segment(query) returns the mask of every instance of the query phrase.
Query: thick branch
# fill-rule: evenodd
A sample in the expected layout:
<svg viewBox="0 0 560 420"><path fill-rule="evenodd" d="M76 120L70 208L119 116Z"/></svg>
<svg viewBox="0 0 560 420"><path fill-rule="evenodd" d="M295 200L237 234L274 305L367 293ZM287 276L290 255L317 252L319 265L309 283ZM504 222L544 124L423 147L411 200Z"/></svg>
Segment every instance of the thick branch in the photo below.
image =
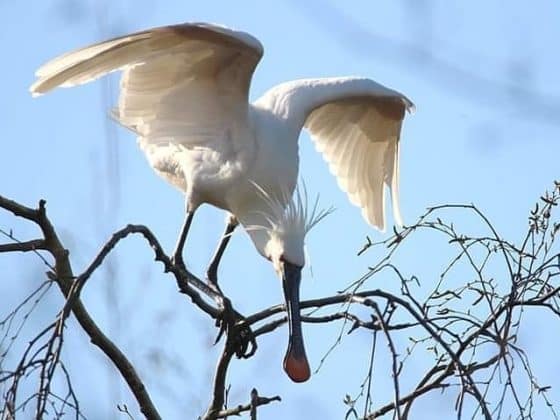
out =
<svg viewBox="0 0 560 420"><path fill-rule="evenodd" d="M216 369L213 388L213 398L207 411L202 420L213 420L219 418L219 415L225 403L226 377L227 371L232 358L235 352L226 339L223 351L218 362Z"/></svg>

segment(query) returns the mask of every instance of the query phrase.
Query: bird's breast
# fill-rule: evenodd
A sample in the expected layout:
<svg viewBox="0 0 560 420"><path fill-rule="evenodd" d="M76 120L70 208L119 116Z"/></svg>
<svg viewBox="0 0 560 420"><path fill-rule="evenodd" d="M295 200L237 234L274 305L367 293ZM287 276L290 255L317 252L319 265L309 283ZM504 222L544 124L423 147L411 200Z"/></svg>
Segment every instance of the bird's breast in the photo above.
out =
<svg viewBox="0 0 560 420"><path fill-rule="evenodd" d="M144 152L148 161L157 174L194 199L193 205L197 206L203 203L208 203L227 210L227 197L232 189L235 190L239 184L243 182L255 160L255 153L249 141L237 138L227 130L210 141L196 143L169 141L155 141L151 139L139 138L139 146Z"/></svg>

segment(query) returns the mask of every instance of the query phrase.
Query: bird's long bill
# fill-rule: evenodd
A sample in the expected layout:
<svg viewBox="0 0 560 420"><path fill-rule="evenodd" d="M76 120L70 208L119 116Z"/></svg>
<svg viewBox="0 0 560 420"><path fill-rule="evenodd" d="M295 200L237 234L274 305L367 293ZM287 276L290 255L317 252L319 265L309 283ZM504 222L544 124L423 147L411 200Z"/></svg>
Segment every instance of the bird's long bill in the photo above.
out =
<svg viewBox="0 0 560 420"><path fill-rule="evenodd" d="M301 276L301 268L284 261L282 277L283 289L286 303L289 329L289 339L288 348L284 360L284 369L292 381L297 382L303 382L309 379L310 375L310 370L305 351L301 326L299 296L299 291Z"/></svg>

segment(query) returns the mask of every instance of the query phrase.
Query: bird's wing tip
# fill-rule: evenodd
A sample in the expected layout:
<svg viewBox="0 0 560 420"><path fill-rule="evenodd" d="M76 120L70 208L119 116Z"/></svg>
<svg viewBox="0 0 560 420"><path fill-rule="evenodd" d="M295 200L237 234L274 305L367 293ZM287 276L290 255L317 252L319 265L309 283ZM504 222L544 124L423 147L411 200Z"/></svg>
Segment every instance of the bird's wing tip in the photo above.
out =
<svg viewBox="0 0 560 420"><path fill-rule="evenodd" d="M416 106L412 101L405 97L403 97L403 100L405 104L406 110L410 115L411 115L415 114L416 110Z"/></svg>
<svg viewBox="0 0 560 420"><path fill-rule="evenodd" d="M34 83L31 87L30 85L29 91L32 97L35 98L43 95L43 92L37 90L37 83Z"/></svg>

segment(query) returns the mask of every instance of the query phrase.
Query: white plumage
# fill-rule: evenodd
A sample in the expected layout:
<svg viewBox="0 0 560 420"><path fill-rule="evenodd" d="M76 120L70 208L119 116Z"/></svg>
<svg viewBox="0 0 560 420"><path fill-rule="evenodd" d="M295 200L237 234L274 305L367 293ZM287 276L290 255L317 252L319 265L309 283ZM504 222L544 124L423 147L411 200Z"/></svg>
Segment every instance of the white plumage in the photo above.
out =
<svg viewBox="0 0 560 420"><path fill-rule="evenodd" d="M32 95L39 95L59 86L73 86L88 82L115 70L123 70L119 102L113 113L115 119L138 135L138 142L156 172L185 193L188 218L175 255L181 263L181 249L194 211L205 202L229 211L244 226L267 226L271 229L247 229L258 251L273 262L283 279L299 286L299 280L284 279L283 263L301 268L303 264L303 233L300 240L281 241L282 235L274 235L275 222L269 217L279 212L270 208L271 200L281 207L288 205L298 177L298 137L302 128L306 128L351 202L361 208L364 218L372 225L383 230L385 226L385 186L390 190L395 223L401 223L398 199L399 138L405 111L414 107L405 96L368 79L352 77L296 80L275 86L252 104L248 100L251 77L264 51L260 42L250 35L215 25L196 23L157 28L113 39L63 55L42 66L36 73L38 79L31 87ZM302 340L291 337L285 367L292 380L301 381L309 376ZM290 318L291 335L299 335L299 311L290 287L284 284Z"/></svg>

